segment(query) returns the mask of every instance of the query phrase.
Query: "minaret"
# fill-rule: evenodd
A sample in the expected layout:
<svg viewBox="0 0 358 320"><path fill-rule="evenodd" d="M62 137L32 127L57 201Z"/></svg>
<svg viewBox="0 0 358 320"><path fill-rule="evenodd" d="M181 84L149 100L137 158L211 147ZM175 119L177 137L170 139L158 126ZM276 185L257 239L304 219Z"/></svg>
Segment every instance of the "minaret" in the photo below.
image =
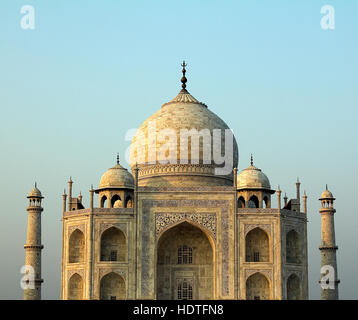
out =
<svg viewBox="0 0 358 320"><path fill-rule="evenodd" d="M321 252L321 271L324 275L320 281L322 289L321 290L321 300L338 300L338 284L339 284L337 268L336 251L339 248L336 246L335 239L334 214L336 211L333 206L333 203L335 199L326 186L326 190L322 194L320 199L321 203L321 208L319 211L321 215L321 245L319 248Z"/></svg>
<svg viewBox="0 0 358 320"><path fill-rule="evenodd" d="M27 238L26 244L24 246L26 252L25 259L25 278L28 280L25 282L24 293L24 300L41 300L41 285L43 281L41 277L41 251L44 247L41 243L41 213L43 210L41 203L43 198L35 182L35 187L29 194L27 198L29 199L29 205L27 209L28 213Z"/></svg>

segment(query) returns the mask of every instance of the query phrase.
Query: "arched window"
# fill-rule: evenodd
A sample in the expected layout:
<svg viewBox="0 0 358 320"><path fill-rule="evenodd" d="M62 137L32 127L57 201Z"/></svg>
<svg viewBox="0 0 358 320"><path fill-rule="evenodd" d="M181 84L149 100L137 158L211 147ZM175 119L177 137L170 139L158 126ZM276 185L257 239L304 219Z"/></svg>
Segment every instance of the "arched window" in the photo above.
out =
<svg viewBox="0 0 358 320"><path fill-rule="evenodd" d="M259 208L259 202L258 198L254 195L252 196L251 196L248 202L248 207L251 208Z"/></svg>
<svg viewBox="0 0 358 320"><path fill-rule="evenodd" d="M270 285L268 279L262 274L258 272L249 277L246 282L246 299L249 300L269 300L270 298Z"/></svg>
<svg viewBox="0 0 358 320"><path fill-rule="evenodd" d="M83 280L81 276L78 274L76 273L71 276L71 277L68 284L68 300L79 300L83 299Z"/></svg>
<svg viewBox="0 0 358 320"><path fill-rule="evenodd" d="M124 233L116 227L112 227L103 232L101 239L101 252L100 261L126 261L126 241Z"/></svg>
<svg viewBox="0 0 358 320"><path fill-rule="evenodd" d="M114 208L118 208L123 207L121 199L118 195L114 195L111 200L111 207Z"/></svg>
<svg viewBox="0 0 358 320"><path fill-rule="evenodd" d="M238 208L245 208L245 200L241 195L238 200Z"/></svg>
<svg viewBox="0 0 358 320"><path fill-rule="evenodd" d="M104 276L103 276L100 282L100 299L103 300L121 300L126 298L126 292L124 279L119 275L116 273L112 272L108 274Z"/></svg>
<svg viewBox="0 0 358 320"><path fill-rule="evenodd" d="M300 300L301 298L301 287L300 278L295 274L291 274L287 280L287 299L290 300Z"/></svg>
<svg viewBox="0 0 358 320"><path fill-rule="evenodd" d="M300 236L295 230L292 230L287 233L286 238L286 262L289 263L293 263L298 264L302 263L302 242Z"/></svg>
<svg viewBox="0 0 358 320"><path fill-rule="evenodd" d="M84 234L78 229L76 229L71 235L69 239L69 263L79 263L84 261L84 251L85 241Z"/></svg>
<svg viewBox="0 0 358 320"><path fill-rule="evenodd" d="M133 208L133 201L131 197L129 195L126 199L126 203L125 207L128 208Z"/></svg>
<svg viewBox="0 0 358 320"><path fill-rule="evenodd" d="M178 248L178 264L191 264L193 263L192 258L193 257L192 250L193 252L192 248L187 246L188 245L183 245Z"/></svg>
<svg viewBox="0 0 358 320"><path fill-rule="evenodd" d="M192 279L184 279L186 278L178 280L177 291L177 299L180 300L192 300L193 298L193 288Z"/></svg>
<svg viewBox="0 0 358 320"><path fill-rule="evenodd" d="M246 257L246 262L269 262L269 238L266 232L258 227L252 230L247 234L245 239Z"/></svg>
<svg viewBox="0 0 358 320"><path fill-rule="evenodd" d="M103 208L107 206L107 197L105 196L104 195L101 199L101 208Z"/></svg>
<svg viewBox="0 0 358 320"><path fill-rule="evenodd" d="M267 196L266 195L263 199L264 208L268 208L269 206L269 200Z"/></svg>

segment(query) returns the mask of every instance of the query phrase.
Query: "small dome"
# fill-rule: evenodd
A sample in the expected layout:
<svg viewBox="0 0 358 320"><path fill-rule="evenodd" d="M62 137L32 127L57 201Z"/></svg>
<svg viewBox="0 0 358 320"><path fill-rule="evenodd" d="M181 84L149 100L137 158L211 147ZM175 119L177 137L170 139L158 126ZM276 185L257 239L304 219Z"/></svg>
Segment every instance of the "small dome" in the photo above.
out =
<svg viewBox="0 0 358 320"><path fill-rule="evenodd" d="M320 199L320 200L325 199L336 199L333 196L333 195L328 189L326 185L326 190L322 192Z"/></svg>
<svg viewBox="0 0 358 320"><path fill-rule="evenodd" d="M251 164L249 167L243 170L238 174L237 179L237 188L240 189L271 189L270 183L268 177L258 168Z"/></svg>
<svg viewBox="0 0 358 320"><path fill-rule="evenodd" d="M123 167L117 162L115 166L111 168L102 175L99 186L100 189L109 188L124 188L133 189L134 187L134 181L133 177L131 173L129 173L127 169Z"/></svg>
<svg viewBox="0 0 358 320"><path fill-rule="evenodd" d="M42 197L42 195L40 191L37 187L36 183L35 182L35 187L31 190L28 196L28 198L31 197Z"/></svg>

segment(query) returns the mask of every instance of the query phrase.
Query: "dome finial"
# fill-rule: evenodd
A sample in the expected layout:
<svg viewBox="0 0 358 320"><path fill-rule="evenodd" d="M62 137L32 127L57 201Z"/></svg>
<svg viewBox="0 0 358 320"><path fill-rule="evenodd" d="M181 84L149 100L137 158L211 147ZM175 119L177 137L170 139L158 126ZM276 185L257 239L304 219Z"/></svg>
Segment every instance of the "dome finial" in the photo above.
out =
<svg viewBox="0 0 358 320"><path fill-rule="evenodd" d="M117 153L117 166L119 163L119 153Z"/></svg>
<svg viewBox="0 0 358 320"><path fill-rule="evenodd" d="M252 167L253 165L253 154L251 154L251 161L250 162Z"/></svg>
<svg viewBox="0 0 358 320"><path fill-rule="evenodd" d="M188 65L186 64L184 60L183 63L180 65L184 68L182 69L183 77L181 79L182 84L182 88L181 92L186 93L187 93L186 86L187 78L185 77L186 71L185 67Z"/></svg>

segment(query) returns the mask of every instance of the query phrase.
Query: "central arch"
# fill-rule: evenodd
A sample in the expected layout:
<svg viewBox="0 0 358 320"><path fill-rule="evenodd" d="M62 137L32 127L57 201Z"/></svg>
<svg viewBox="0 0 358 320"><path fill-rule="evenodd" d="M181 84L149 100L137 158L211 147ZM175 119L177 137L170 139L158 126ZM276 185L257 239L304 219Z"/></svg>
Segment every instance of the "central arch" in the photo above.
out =
<svg viewBox="0 0 358 320"><path fill-rule="evenodd" d="M214 257L213 246L207 235L198 227L187 222L183 222L172 227L161 235L158 241L157 248L157 299L162 300L169 300L214 299Z"/></svg>

